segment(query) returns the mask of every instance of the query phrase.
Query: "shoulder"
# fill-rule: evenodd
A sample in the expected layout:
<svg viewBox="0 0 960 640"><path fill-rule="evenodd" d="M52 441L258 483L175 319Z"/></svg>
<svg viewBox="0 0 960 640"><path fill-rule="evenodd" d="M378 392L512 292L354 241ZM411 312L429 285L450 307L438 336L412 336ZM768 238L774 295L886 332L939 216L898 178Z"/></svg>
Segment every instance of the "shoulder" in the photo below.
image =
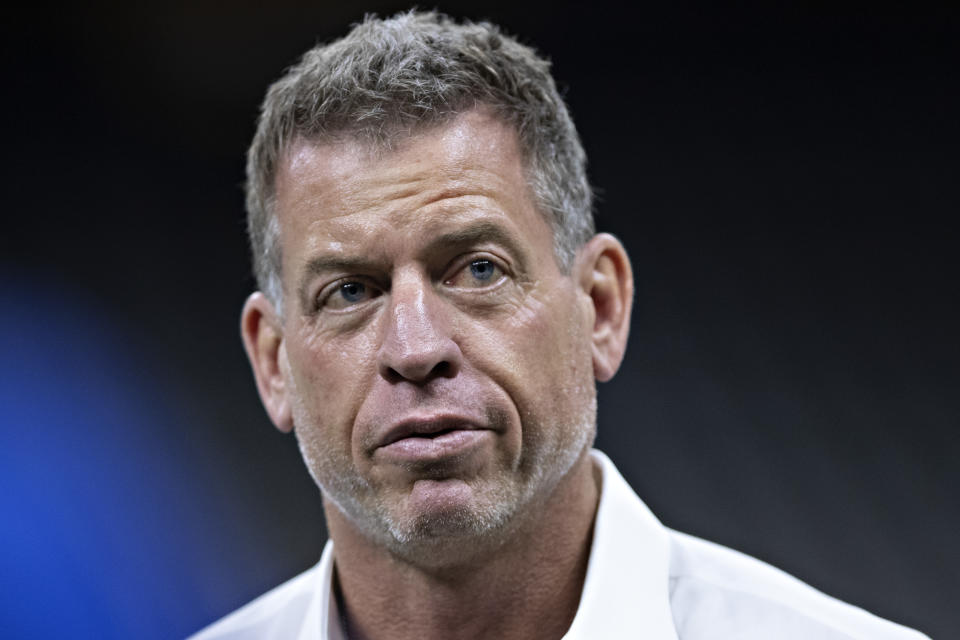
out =
<svg viewBox="0 0 960 640"><path fill-rule="evenodd" d="M677 631L682 640L697 640L701 638L736 637L746 640L775 637L785 640L799 639L838 640L925 640L925 635L868 613L864 610L826 595L784 572L756 559L728 548L685 534L670 530L670 602Z"/></svg>
<svg viewBox="0 0 960 640"><path fill-rule="evenodd" d="M296 635L296 631L307 616L314 597L316 581L321 566L315 566L278 586L195 634L188 640L202 640L227 639L236 640L271 637L290 637Z"/></svg>

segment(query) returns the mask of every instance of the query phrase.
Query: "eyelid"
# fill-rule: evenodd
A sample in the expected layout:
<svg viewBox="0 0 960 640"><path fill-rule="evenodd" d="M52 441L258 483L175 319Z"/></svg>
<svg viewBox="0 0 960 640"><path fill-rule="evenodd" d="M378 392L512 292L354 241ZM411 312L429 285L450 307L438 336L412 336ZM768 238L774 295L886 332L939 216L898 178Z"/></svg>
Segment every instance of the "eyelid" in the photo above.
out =
<svg viewBox="0 0 960 640"><path fill-rule="evenodd" d="M502 277L492 281L484 286L489 287L495 286L504 277L514 277L507 261L488 251L480 251L466 254L453 261L453 266L447 270L447 274L441 281L446 284L449 283L459 274L465 269L469 268L470 264L477 261L488 261L501 271Z"/></svg>
<svg viewBox="0 0 960 640"><path fill-rule="evenodd" d="M371 291L376 292L370 299L377 297L385 290L370 277L358 275L348 275L336 279L321 287L313 297L313 306L314 310L319 311L324 310L327 306L327 301L334 295L338 293L343 285L353 282L361 283ZM362 304L368 300L363 301L351 304L339 309L326 309L332 312L345 311L349 310Z"/></svg>

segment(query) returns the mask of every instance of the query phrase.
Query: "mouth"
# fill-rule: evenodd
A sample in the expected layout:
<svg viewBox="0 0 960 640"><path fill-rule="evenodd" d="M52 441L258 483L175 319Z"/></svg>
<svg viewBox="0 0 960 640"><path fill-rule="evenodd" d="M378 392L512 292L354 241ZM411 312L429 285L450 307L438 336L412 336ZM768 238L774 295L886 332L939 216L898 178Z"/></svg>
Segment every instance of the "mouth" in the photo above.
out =
<svg viewBox="0 0 960 640"><path fill-rule="evenodd" d="M493 435L491 430L480 426L465 416L443 415L441 416L419 417L401 421L386 431L376 449L376 454L389 461L407 464L411 463L437 461L466 455Z"/></svg>
<svg viewBox="0 0 960 640"><path fill-rule="evenodd" d="M409 418L396 423L385 432L377 446L385 447L407 438L434 439L439 438L456 431L469 431L479 429L468 417L452 415L439 415L437 416L421 416Z"/></svg>

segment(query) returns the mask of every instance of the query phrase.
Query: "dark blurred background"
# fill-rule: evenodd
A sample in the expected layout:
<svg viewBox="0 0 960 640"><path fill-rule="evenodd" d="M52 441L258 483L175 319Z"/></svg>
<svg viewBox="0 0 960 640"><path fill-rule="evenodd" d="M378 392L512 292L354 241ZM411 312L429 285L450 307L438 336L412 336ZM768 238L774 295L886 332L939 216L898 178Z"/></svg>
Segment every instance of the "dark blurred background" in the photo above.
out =
<svg viewBox="0 0 960 640"><path fill-rule="evenodd" d="M601 388L599 447L606 451L665 524L751 553L842 599L945 640L959 632L960 355L957 247L960 11L955 4L829 4L624 6L602 1L575 5L441 3L453 15L492 19L551 57L591 159L590 174L599 191L598 226L623 238L639 282L630 351L620 376ZM0 637L176 638L194 631L317 561L325 536L320 500L291 438L274 430L260 406L238 336L238 310L251 289L241 195L245 151L264 89L309 46L342 34L367 11L390 14L406 5L372 2L361 8L282 0L265 7L253 2L79 3L65 8L39 4L4 19L4 209L0 245L0 398L3 420L0 454Z"/></svg>

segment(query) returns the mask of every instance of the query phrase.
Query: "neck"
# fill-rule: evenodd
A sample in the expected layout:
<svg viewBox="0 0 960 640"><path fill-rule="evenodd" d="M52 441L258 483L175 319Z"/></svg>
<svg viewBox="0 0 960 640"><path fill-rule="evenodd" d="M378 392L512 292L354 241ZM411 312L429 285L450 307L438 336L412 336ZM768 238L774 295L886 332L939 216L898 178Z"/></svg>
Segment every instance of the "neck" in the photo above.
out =
<svg viewBox="0 0 960 640"><path fill-rule="evenodd" d="M489 553L453 567L420 567L401 560L359 533L335 506L325 503L328 526L335 545L336 575L340 590L342 609L351 640L407 639L428 640L433 639L466 640L475 638L560 639L572 623L578 606L589 556L592 527L599 496L599 482L586 452L543 502L533 505L508 539Z"/></svg>

